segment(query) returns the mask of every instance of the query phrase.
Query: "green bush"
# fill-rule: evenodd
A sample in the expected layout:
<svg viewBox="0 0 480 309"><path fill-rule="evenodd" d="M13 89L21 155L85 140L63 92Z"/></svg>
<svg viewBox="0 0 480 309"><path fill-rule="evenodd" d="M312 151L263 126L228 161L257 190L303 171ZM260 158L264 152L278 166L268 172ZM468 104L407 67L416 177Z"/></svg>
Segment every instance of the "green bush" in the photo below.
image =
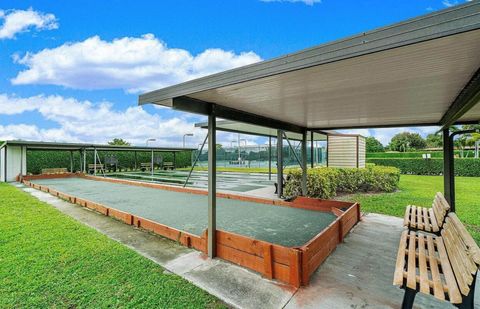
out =
<svg viewBox="0 0 480 309"><path fill-rule="evenodd" d="M369 152L365 155L367 159L380 158L422 158L422 154L430 154L432 158L443 158L443 151L432 151L422 150L424 151L408 152ZM474 150L463 150L463 156L467 158L473 158L474 154ZM455 155L460 157L461 153L459 150L455 150Z"/></svg>
<svg viewBox="0 0 480 309"><path fill-rule="evenodd" d="M367 166L367 168L339 168L325 167L309 169L307 173L307 196L316 198L329 199L340 193L371 192L371 191L380 192L394 192L398 187L400 172L397 168L393 167L375 166ZM285 186L285 195L291 197L301 195L301 179L302 173L300 169L290 170L287 176L287 180Z"/></svg>
<svg viewBox="0 0 480 309"><path fill-rule="evenodd" d="M27 150L27 173L40 174L42 169L49 168L65 168L70 169L70 151L31 150ZM123 169L133 169L135 166L135 155L133 151L99 151L98 153L101 161L104 162L106 156L113 155L119 160L119 166ZM176 167L181 168L191 166L191 151L183 151L176 154ZM142 163L151 162L151 153L137 151L137 168ZM79 151L73 151L73 167L74 171L79 171L81 159ZM163 152L161 153L155 153L155 156L161 155L163 157L163 161L173 161L173 153ZM93 163L93 151L87 151L87 164Z"/></svg>
<svg viewBox="0 0 480 309"><path fill-rule="evenodd" d="M443 175L443 159L438 158L434 158L427 160L420 158L387 158L381 159L375 158L377 159L367 159L367 163L372 163L378 166L392 166L398 168L402 174L421 175ZM480 177L480 159L466 158L456 158L454 161L455 176Z"/></svg>

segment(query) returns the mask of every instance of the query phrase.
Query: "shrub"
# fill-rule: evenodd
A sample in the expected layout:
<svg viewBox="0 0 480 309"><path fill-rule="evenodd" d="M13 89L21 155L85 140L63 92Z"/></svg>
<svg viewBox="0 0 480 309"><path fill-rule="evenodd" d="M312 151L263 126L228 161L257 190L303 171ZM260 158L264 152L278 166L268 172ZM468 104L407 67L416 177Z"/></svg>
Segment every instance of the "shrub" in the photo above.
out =
<svg viewBox="0 0 480 309"><path fill-rule="evenodd" d="M41 173L41 170L45 168L70 168L70 151L31 150L27 150L27 173L37 174ZM131 169L135 167L135 155L133 151L99 151L98 154L103 163L106 155L114 155L119 161L119 167ZM184 151L176 153L176 168L191 166L191 151ZM151 152L145 152L137 151L137 166L140 166L140 162L151 162ZM73 151L73 163L74 171L79 171L81 158L79 151ZM173 161L173 154L168 152L155 152L155 156L161 155L164 161ZM87 151L87 164L93 163L93 151Z"/></svg>
<svg viewBox="0 0 480 309"><path fill-rule="evenodd" d="M443 159L438 158L434 158L427 160L420 158L384 158L382 159L376 158L374 159L367 159L367 163L372 163L378 166L390 166L397 167L402 174L423 175L443 175ZM456 158L454 161L454 168L456 176L480 177L480 160L471 158Z"/></svg>
<svg viewBox="0 0 480 309"><path fill-rule="evenodd" d="M367 166L367 168L338 168L324 167L307 170L307 196L317 198L328 199L333 197L340 193L371 192L369 191L382 192L394 192L398 187L400 172L397 168L393 167L375 166ZM301 194L301 177L302 173L300 169L290 170L287 176L287 180L285 186L285 192L286 196L294 197Z"/></svg>

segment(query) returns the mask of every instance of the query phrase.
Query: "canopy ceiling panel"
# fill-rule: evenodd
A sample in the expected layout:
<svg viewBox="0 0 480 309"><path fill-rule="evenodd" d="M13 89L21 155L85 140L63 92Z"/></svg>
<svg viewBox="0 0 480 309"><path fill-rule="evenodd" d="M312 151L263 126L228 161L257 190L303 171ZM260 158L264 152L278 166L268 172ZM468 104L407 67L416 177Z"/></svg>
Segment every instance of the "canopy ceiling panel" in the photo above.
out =
<svg viewBox="0 0 480 309"><path fill-rule="evenodd" d="M189 97L288 122L310 128L321 128L369 125L391 125L409 123L434 123L439 121L462 88L471 78L480 64L480 30L471 32L358 57L227 86L191 94Z"/></svg>
<svg viewBox="0 0 480 309"><path fill-rule="evenodd" d="M213 104L226 108L233 112L237 111L261 117L255 124L261 124L269 119L293 125L297 128L321 129L415 125L429 125L446 124L447 120L478 121L480 114L477 106L480 80L480 1L473 1L465 4L409 20L404 22L267 61L219 73L140 95L139 104L152 103L201 113L207 110L198 108L202 103ZM468 104L458 100L460 93L467 89L467 85L473 86L465 97L470 98ZM188 101L188 107L178 100ZM462 111L452 110L452 105ZM228 111L220 117L227 118ZM446 114L455 116L443 118Z"/></svg>

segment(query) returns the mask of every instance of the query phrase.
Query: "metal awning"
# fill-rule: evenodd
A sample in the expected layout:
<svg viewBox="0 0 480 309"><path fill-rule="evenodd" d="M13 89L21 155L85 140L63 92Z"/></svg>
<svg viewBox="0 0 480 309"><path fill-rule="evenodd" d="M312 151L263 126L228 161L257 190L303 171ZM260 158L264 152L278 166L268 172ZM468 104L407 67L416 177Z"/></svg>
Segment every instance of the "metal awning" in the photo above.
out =
<svg viewBox="0 0 480 309"><path fill-rule="evenodd" d="M191 148L159 147L126 146L112 145L97 144L75 143L67 143L47 142L35 141L15 140L5 141L5 146L13 145L14 146L25 146L27 149L40 150L92 150L96 149L98 151L141 151L170 152L175 152L196 150L196 148Z"/></svg>
<svg viewBox="0 0 480 309"><path fill-rule="evenodd" d="M216 125L216 129L221 131L251 135L261 136L268 137L277 137L277 130L270 128L262 126L245 123L236 121L222 120L217 120ZM314 141L327 141L327 135L332 135L337 134L336 132L326 131L318 131L314 136ZM290 132L285 132L286 136L291 140L300 141L302 140L302 134ZM208 129L208 122L203 122L201 123L196 123L194 127L199 127L204 129Z"/></svg>
<svg viewBox="0 0 480 309"><path fill-rule="evenodd" d="M467 3L345 39L325 44L281 57L197 79L144 94L139 97L139 104L151 103L167 106L186 111L205 114L214 106L217 117L267 126L299 133L306 129L320 129L428 125L448 126L456 122L477 122L480 118L480 106L475 106L480 99L480 1L472 1Z"/></svg>

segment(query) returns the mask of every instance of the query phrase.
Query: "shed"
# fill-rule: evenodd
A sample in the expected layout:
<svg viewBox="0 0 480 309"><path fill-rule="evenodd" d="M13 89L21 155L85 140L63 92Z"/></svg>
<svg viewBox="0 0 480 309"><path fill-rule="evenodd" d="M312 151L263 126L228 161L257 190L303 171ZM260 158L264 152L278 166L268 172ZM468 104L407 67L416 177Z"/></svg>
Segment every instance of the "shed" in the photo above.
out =
<svg viewBox="0 0 480 309"><path fill-rule="evenodd" d="M365 167L366 147L365 139L362 135L339 134L329 134L327 137L327 166L332 167L338 167L363 168Z"/></svg>

